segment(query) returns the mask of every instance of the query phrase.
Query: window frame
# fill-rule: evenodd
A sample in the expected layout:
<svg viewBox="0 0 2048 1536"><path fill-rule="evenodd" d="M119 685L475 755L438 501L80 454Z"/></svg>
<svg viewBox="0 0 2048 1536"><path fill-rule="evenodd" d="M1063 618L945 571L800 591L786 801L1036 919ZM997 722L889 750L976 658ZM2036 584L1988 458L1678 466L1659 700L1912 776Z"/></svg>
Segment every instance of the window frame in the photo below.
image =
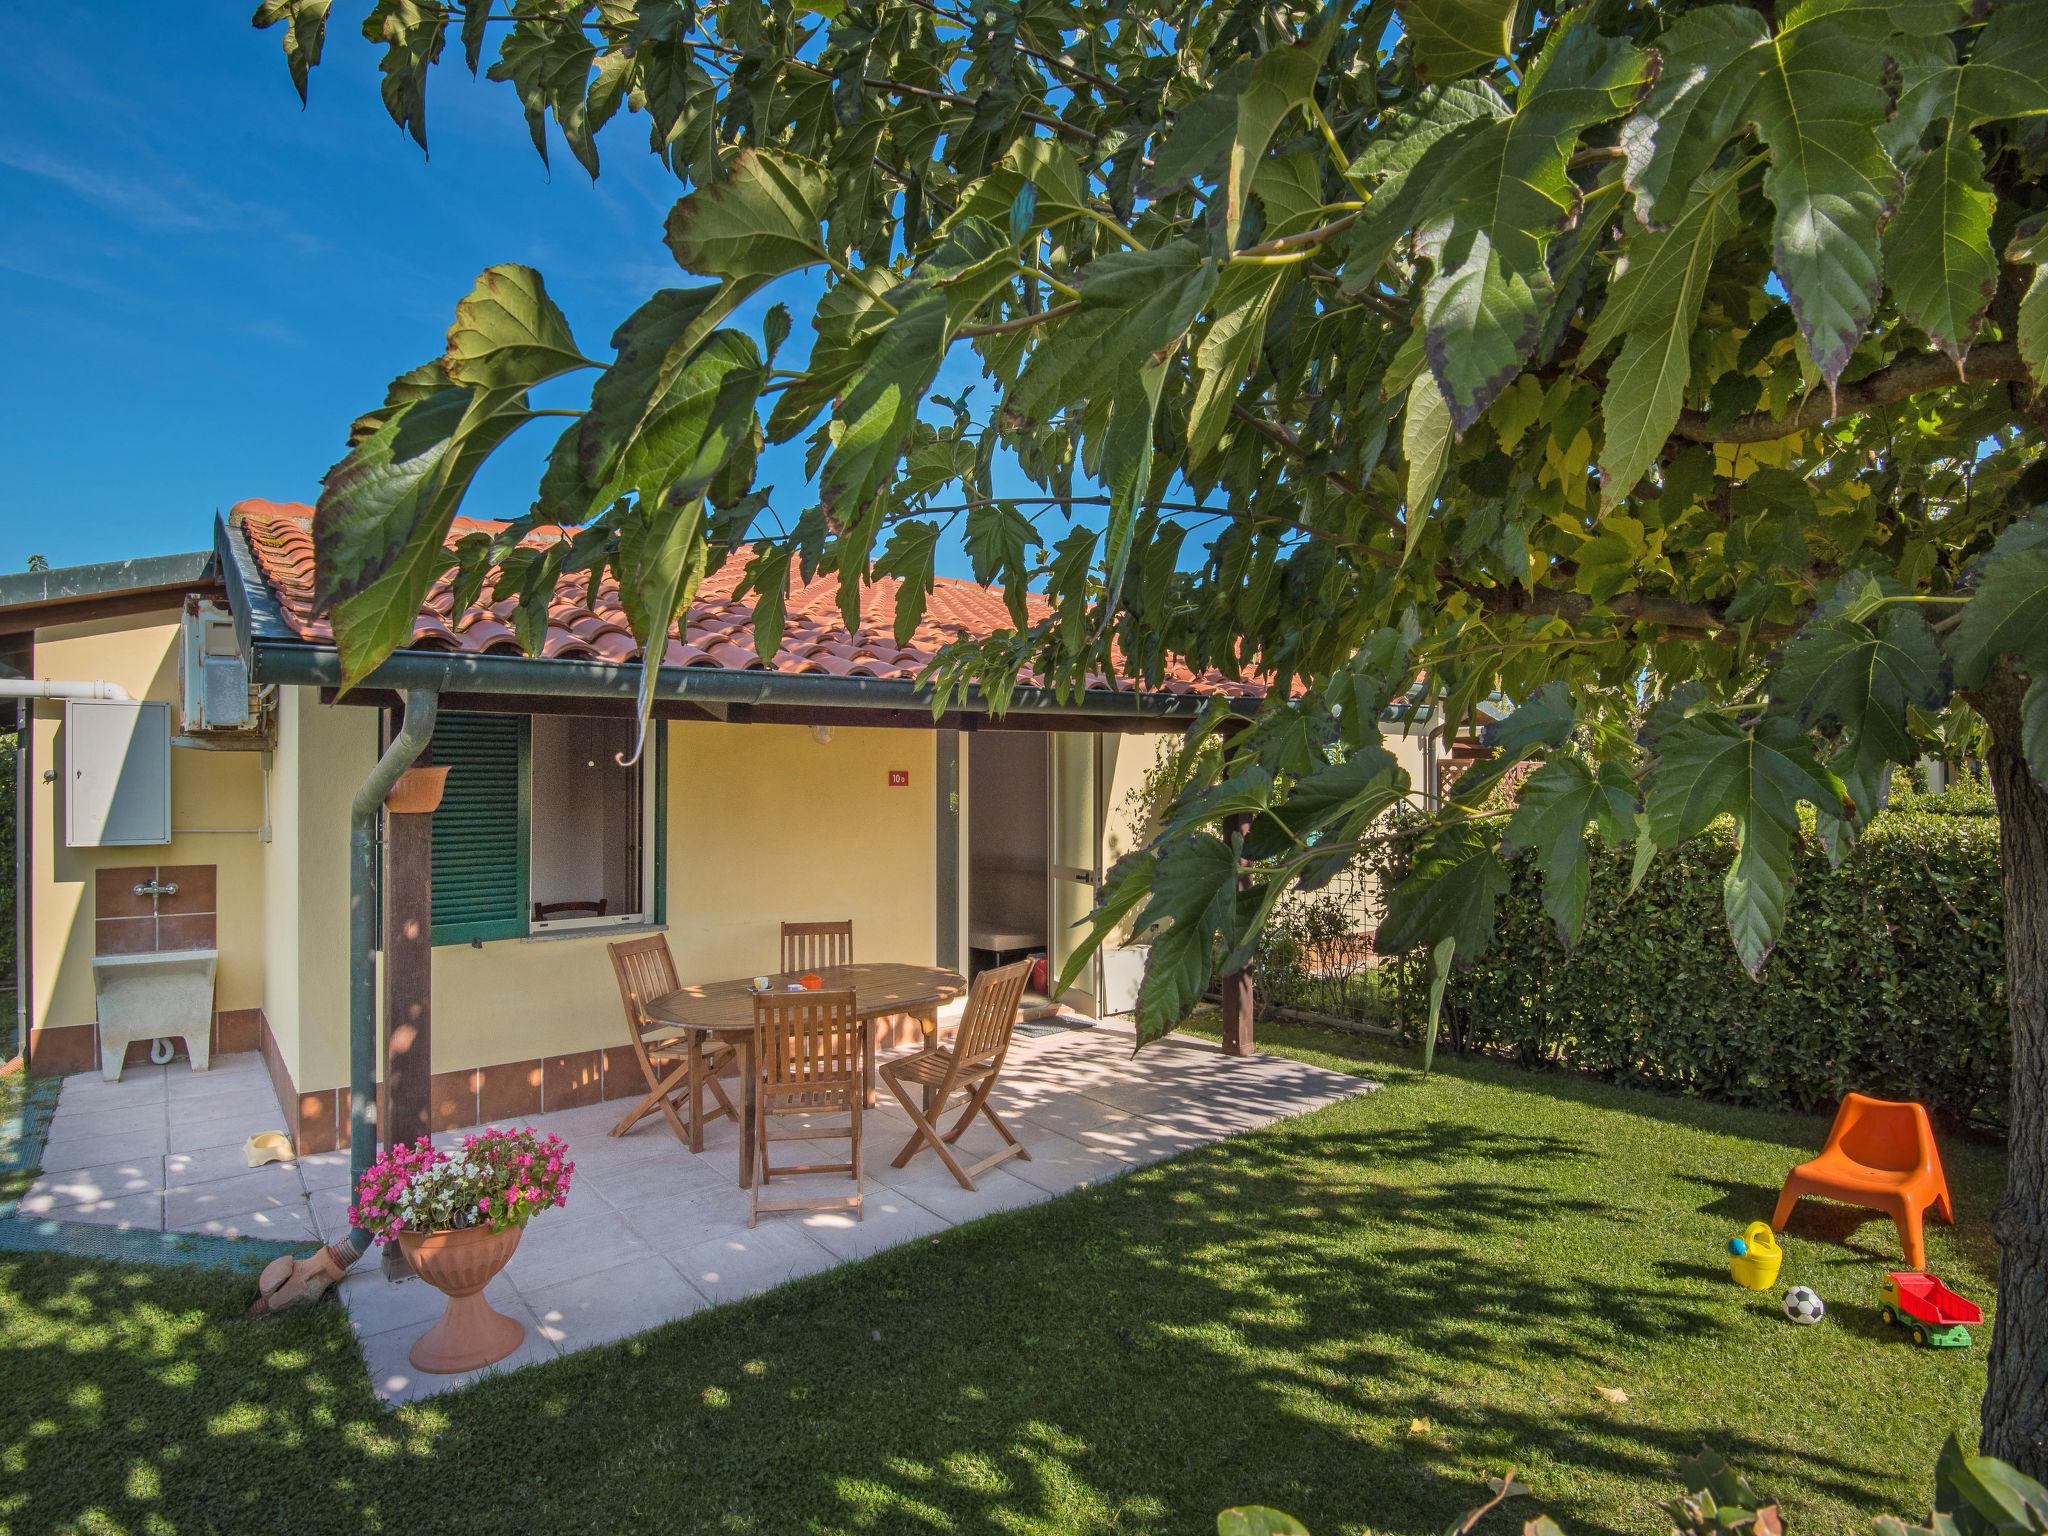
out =
<svg viewBox="0 0 2048 1536"><path fill-rule="evenodd" d="M517 841L515 877L519 898L518 917L449 925L433 920L430 945L439 948L517 940L543 939L662 926L666 923L668 736L665 722L657 718L648 723L652 738L640 766L644 774L640 834L644 853L651 838L652 858L643 858L642 910L633 914L535 921L532 916L531 878L534 801L533 786L532 733L533 714L518 714L517 773ZM381 884L382 850L380 835L378 872ZM455 711L462 713L496 713L491 711Z"/></svg>
<svg viewBox="0 0 2048 1536"><path fill-rule="evenodd" d="M636 767L641 776L641 811L639 832L642 870L639 910L629 914L562 918L543 921L527 917L527 937L539 937L650 926L661 920L657 913L664 874L660 856L664 818L659 814L664 798L666 732L660 721L649 721L655 739L643 753ZM522 862L523 912L531 913L532 828L529 816L521 821L527 844ZM531 799L531 715L522 738L522 794Z"/></svg>

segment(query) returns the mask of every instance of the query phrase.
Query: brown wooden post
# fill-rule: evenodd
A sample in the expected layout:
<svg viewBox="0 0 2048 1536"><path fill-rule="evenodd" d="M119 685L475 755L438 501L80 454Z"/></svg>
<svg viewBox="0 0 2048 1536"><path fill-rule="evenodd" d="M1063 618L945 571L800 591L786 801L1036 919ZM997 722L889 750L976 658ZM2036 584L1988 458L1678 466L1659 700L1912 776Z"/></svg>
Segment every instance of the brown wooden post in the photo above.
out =
<svg viewBox="0 0 2048 1536"><path fill-rule="evenodd" d="M1254 1052L1254 999L1252 977L1248 967L1224 974L1220 983L1222 1011L1222 1048L1225 1055L1243 1057ZM1225 837L1236 846L1249 832L1254 818L1248 812L1226 817L1224 825ZM1249 888L1249 877L1241 874L1238 878L1239 890Z"/></svg>
<svg viewBox="0 0 2048 1536"><path fill-rule="evenodd" d="M385 1045L380 1123L387 1148L431 1133L431 906L432 816L447 769L414 769L402 775L386 802L382 888ZM384 1248L385 1270L396 1275L409 1272L397 1242Z"/></svg>

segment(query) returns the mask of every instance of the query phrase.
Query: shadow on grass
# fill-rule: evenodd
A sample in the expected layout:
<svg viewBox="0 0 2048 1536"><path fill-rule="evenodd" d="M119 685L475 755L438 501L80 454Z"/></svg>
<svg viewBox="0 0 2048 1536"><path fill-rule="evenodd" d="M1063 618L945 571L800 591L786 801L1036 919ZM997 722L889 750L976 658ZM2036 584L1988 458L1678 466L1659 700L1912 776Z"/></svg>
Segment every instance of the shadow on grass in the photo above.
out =
<svg viewBox="0 0 2048 1536"><path fill-rule="evenodd" d="M0 1260L6 1392L0 1518L23 1533L110 1525L188 1530L679 1531L1209 1531L1219 1507L1254 1501L1291 1509L1317 1531L1437 1532L1474 1502L1478 1469L1541 1464L1540 1489L1574 1536L1653 1528L1675 1466L1699 1446L1697 1428L1599 1402L1590 1389L1648 1343L1711 1346L1731 1329L1729 1309L1706 1303L1697 1266L1616 1274L1569 1251L1621 1237L1640 1219L1577 1135L1465 1123L1377 1125L1356 1105L1223 1144L1079 1195L952 1232L621 1343L386 1416L373 1399L337 1308L258 1325L239 1320L243 1286L183 1271L137 1272L55 1259ZM1895 1445L1847 1456L1741 1428L1713 1442L1763 1488L1812 1490L1859 1508L1897 1471Z"/></svg>

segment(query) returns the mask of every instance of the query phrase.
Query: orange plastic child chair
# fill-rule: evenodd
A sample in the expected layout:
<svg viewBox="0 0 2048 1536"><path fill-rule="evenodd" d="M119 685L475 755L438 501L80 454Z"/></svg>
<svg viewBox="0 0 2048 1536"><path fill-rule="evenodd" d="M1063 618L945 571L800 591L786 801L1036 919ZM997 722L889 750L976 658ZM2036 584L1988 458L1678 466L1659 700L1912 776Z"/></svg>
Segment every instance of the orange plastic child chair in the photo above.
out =
<svg viewBox="0 0 2048 1536"><path fill-rule="evenodd" d="M1922 1216L1930 1207L1943 1222L1954 1223L1950 1197L1926 1109L1918 1103L1887 1101L1852 1092L1845 1096L1821 1153L1789 1173L1770 1225L1782 1232L1799 1197L1810 1194L1884 1212L1896 1222L1909 1270L1925 1269Z"/></svg>

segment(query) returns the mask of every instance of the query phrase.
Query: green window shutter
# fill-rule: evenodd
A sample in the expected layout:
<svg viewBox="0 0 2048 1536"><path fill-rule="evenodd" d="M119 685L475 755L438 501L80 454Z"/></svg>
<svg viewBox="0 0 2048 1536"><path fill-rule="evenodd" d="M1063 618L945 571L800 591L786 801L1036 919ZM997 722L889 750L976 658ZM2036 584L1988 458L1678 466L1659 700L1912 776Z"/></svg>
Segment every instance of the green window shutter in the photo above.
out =
<svg viewBox="0 0 2048 1536"><path fill-rule="evenodd" d="M431 762L449 767L443 798L433 818L432 881L432 943L439 945L522 936L527 933L530 781L526 718L519 715L446 713L439 717L432 743Z"/></svg>

